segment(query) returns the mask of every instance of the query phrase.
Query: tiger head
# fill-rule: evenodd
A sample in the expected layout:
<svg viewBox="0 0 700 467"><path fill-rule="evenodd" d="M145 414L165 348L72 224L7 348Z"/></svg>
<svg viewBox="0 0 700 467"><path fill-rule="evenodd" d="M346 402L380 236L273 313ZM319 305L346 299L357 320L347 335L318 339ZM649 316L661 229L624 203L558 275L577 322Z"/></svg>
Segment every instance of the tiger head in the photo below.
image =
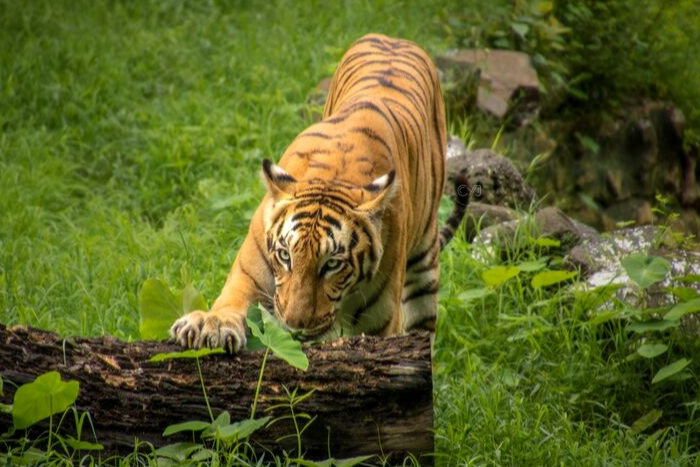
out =
<svg viewBox="0 0 700 467"><path fill-rule="evenodd" d="M334 326L343 299L358 290L360 286L373 278L377 271L383 252L381 225L382 215L398 188L393 170L362 187L354 187L346 184L319 180L299 181L280 167L265 159L263 163L263 174L271 198L264 214L268 260L274 275L275 284L274 313L291 330L300 331L302 337L309 338L320 336Z"/></svg>

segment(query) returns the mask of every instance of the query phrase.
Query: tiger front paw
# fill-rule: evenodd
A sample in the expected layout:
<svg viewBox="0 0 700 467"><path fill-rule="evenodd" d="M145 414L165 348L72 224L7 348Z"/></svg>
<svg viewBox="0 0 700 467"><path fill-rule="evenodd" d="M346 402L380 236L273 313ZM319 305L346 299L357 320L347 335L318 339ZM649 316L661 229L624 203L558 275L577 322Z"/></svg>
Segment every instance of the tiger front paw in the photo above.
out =
<svg viewBox="0 0 700 467"><path fill-rule="evenodd" d="M237 352L246 347L246 340L245 317L235 314L222 315L222 313L212 312L194 311L177 320L170 329L171 337L184 347L196 349L206 347L214 349L221 347L231 353Z"/></svg>

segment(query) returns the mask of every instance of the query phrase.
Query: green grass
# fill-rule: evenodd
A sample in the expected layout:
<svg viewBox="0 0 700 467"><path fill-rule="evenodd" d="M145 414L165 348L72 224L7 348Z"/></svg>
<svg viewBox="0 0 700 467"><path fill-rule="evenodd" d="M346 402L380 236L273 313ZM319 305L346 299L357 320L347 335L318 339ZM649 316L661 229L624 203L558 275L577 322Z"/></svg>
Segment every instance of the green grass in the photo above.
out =
<svg viewBox="0 0 700 467"><path fill-rule="evenodd" d="M158 277L175 286L184 265L197 288L210 300L217 296L263 190L258 173L263 157L277 158L294 136L309 123L302 115L304 99L318 81L329 75L348 44L366 32L375 31L413 39L432 53L448 48L442 24L459 6L449 2L308 2L64 1L0 2L0 260L0 321L6 324L24 324L84 336L109 334L128 339L138 339L137 292L148 277ZM681 403L696 396L693 390L645 387L643 369L619 364L629 342L602 337L599 327L586 326L590 302L561 290L541 292L515 280L501 286L496 293L466 304L459 293L483 286L480 273L501 261L457 240L443 255L443 291L435 364L436 433L439 465L697 465L698 422ZM646 435L631 435L627 425L648 408L670 398L685 422L666 426L660 437L644 446ZM516 263L545 253L530 247L515 250L508 261ZM121 465L136 465L137 459L125 458Z"/></svg>

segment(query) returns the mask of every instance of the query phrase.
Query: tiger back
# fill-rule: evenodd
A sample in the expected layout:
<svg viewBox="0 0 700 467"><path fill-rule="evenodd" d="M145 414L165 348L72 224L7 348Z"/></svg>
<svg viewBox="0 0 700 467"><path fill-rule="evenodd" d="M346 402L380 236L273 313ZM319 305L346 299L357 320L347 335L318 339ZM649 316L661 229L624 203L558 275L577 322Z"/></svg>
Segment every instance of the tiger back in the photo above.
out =
<svg viewBox="0 0 700 467"><path fill-rule="evenodd" d="M451 219L452 227L439 232L437 214L445 180L445 155L446 135L444 106L435 66L423 50L411 42L374 34L359 38L344 55L332 79L322 121L310 126L295 138L276 165L266 160L262 171L269 190L251 221L249 233L241 248L221 294L210 312L194 312L178 320L170 331L186 347L224 346L233 351L245 344L244 319L249 305L258 300L285 325L307 339L364 333L390 336L417 328L434 329L439 281L439 252L463 214L463 206L458 206Z"/></svg>

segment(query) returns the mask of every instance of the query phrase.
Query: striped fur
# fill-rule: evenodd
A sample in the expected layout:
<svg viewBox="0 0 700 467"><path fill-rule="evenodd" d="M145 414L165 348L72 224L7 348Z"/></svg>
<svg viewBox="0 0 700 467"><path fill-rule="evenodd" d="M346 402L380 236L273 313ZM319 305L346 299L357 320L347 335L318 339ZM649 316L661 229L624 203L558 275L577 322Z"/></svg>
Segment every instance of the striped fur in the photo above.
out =
<svg viewBox="0 0 700 467"><path fill-rule="evenodd" d="M413 43L375 34L360 38L344 55L332 81L322 121L309 127L295 138L277 165L265 160L262 171L269 190L252 219L249 231L221 293L210 312L195 311L177 321L170 332L181 344L191 347L225 347L234 352L245 345L244 319L249 305L258 301L275 313L283 324L309 338L361 333L391 335L417 328L434 329L439 281L439 250L453 235L462 218L467 199L460 199L445 229L438 231L437 213L444 185L446 133L444 107L436 71L427 54Z"/></svg>

